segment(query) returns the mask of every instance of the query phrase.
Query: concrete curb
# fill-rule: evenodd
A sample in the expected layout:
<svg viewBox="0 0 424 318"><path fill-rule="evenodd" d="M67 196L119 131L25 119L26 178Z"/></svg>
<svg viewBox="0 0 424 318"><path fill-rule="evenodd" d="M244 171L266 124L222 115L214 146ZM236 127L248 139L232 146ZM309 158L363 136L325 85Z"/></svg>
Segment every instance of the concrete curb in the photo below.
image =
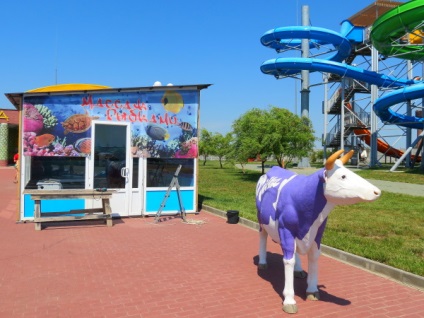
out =
<svg viewBox="0 0 424 318"><path fill-rule="evenodd" d="M383 264L352 254L330 247L325 245L321 245L321 250L322 254L356 267L369 271L373 273L387 278L408 286L414 288L424 291L424 277L423 277ZM226 219L226 212L206 205L202 205L202 210L219 216ZM255 230L259 230L259 224L241 217L238 224L239 224Z"/></svg>
<svg viewBox="0 0 424 318"><path fill-rule="evenodd" d="M424 291L424 277L419 276L387 265L352 254L330 247L325 245L321 245L321 250L324 255L328 256L351 265L364 269L376 274L380 275L398 282L411 287L419 289Z"/></svg>

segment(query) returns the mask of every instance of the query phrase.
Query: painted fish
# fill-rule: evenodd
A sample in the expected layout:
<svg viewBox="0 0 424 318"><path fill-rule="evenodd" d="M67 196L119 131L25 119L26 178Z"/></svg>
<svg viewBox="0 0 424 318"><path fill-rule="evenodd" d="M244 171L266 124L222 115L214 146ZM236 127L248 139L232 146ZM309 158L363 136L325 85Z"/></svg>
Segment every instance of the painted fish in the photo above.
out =
<svg viewBox="0 0 424 318"><path fill-rule="evenodd" d="M61 123L64 129L64 133L65 135L70 132L77 133L81 133L86 131L91 127L91 123L93 119L99 119L99 117L97 116L91 116L87 113L85 114L76 114L69 117L63 122Z"/></svg>
<svg viewBox="0 0 424 318"><path fill-rule="evenodd" d="M82 139L78 139L75 143L75 148L81 153L87 154L91 153L91 138L80 138Z"/></svg>
<svg viewBox="0 0 424 318"><path fill-rule="evenodd" d="M55 136L51 134L42 134L44 135L36 136L35 139L35 145L36 143L38 147L43 148L48 146L55 140Z"/></svg>
<svg viewBox="0 0 424 318"><path fill-rule="evenodd" d="M176 114L180 112L184 105L183 99L180 93L173 91L166 91L163 96L161 100L161 102L164 106L165 110Z"/></svg>
<svg viewBox="0 0 424 318"><path fill-rule="evenodd" d="M170 136L167 130L164 128L160 126L152 124L148 124L145 128L145 130L148 136L154 140L165 140L169 139Z"/></svg>
<svg viewBox="0 0 424 318"><path fill-rule="evenodd" d="M180 128L185 131L193 131L193 128L191 124L187 122L181 122L179 125Z"/></svg>

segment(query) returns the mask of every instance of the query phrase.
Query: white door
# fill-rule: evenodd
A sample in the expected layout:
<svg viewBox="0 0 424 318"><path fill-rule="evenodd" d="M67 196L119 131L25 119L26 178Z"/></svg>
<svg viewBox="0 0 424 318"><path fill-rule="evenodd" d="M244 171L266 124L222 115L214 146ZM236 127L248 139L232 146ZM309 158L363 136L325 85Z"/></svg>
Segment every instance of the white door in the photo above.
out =
<svg viewBox="0 0 424 318"><path fill-rule="evenodd" d="M130 160L132 161L132 179L131 183L132 185L130 190L130 194L128 202L129 202L129 216L134 216L138 215L139 216L143 214L142 210L144 206L143 201L144 197L143 184L144 176L143 172L145 171L145 159L136 157L132 157Z"/></svg>
<svg viewBox="0 0 424 318"><path fill-rule="evenodd" d="M134 206L133 202L141 201L140 196L139 185L133 192L133 177L138 178L138 164L134 164L135 172L133 169L133 164L138 158L133 159L130 149L130 123L105 122L93 121L92 130L93 128L92 137L94 141L92 144L92 152L90 158L90 170L89 175L91 179L89 183L90 188L97 189L105 188L117 191L112 195L111 204L112 214L118 216L141 215L141 210ZM97 204L93 201L93 206Z"/></svg>

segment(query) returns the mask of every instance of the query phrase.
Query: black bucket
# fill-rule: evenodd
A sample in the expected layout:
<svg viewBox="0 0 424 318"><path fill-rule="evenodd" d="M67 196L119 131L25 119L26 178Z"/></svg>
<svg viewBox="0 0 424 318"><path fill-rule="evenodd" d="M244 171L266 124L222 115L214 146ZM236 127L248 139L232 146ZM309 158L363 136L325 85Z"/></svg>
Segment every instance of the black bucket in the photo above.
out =
<svg viewBox="0 0 424 318"><path fill-rule="evenodd" d="M228 210L226 214L227 216L227 223L232 224L237 224L239 221L239 211L233 210Z"/></svg>

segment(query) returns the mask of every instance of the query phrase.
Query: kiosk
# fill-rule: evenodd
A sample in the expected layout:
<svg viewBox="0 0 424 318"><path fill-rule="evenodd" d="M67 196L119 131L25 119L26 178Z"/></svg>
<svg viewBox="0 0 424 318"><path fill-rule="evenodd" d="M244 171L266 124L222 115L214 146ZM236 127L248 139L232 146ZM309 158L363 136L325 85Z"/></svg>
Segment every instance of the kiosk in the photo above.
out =
<svg viewBox="0 0 424 318"><path fill-rule="evenodd" d="M37 190L49 190L60 191L74 189L112 191L110 202L112 217L155 215L158 211L178 166L182 166L179 176L180 193L187 213L197 212L197 170L200 90L207 88L210 84L159 86L128 88L112 88L98 85L82 84L65 84L40 88L21 93L6 93L7 97L20 112L19 142L20 162L20 220L33 220L35 203L30 194ZM95 198L70 198L65 196L54 200L41 200L41 213L101 208L102 201ZM162 214L174 214L179 212L179 202L174 189L170 195Z"/></svg>

